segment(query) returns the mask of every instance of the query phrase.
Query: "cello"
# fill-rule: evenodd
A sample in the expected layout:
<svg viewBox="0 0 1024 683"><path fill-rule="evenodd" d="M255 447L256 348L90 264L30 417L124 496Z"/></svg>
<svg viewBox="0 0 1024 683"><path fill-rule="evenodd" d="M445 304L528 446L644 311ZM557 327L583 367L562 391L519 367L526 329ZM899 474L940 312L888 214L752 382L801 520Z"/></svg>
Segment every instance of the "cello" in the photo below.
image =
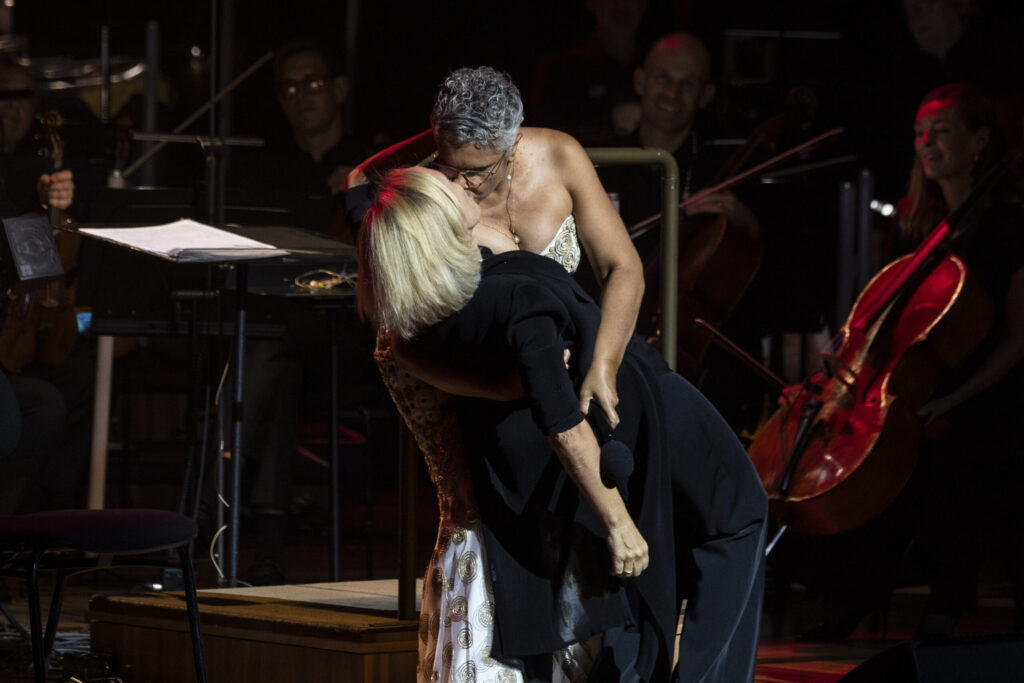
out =
<svg viewBox="0 0 1024 683"><path fill-rule="evenodd" d="M839 335L836 350L822 353L823 368L802 383L783 390L779 408L761 429L747 451L768 493L771 511L781 522L796 531L811 534L835 534L850 531L877 517L894 500L912 475L925 423L916 414L943 381L954 375L988 333L996 314L992 301L949 247L971 229L988 189L1007 167L1006 162L991 169L962 206L936 227L914 252L891 263L871 280L856 301Z"/></svg>
<svg viewBox="0 0 1024 683"><path fill-rule="evenodd" d="M759 270L764 249L759 241L718 214L706 214L688 221L687 234L680 244L677 277L677 372L699 386L704 373L704 357L714 337L715 329L727 321ZM775 147L781 128L771 119L755 131L746 142L719 171L707 187L684 199L678 206L683 209L780 163L799 153L814 147L839 135L844 129L836 128L816 136L740 173L736 173L758 146ZM638 319L638 333L654 345L659 345L662 313L660 301L653 297L644 297ZM659 248L646 261L644 271L647 292L659 291L661 257ZM657 214L628 228L633 240L645 233L662 214Z"/></svg>

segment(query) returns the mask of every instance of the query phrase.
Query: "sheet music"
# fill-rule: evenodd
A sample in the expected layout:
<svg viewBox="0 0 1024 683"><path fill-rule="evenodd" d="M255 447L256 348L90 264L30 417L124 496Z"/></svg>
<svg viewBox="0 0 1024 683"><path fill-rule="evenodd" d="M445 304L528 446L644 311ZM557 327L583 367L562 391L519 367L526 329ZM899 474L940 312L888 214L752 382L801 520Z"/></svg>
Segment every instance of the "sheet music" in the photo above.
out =
<svg viewBox="0 0 1024 683"><path fill-rule="evenodd" d="M124 228L80 228L80 232L102 239L180 262L242 260L280 256L289 254L286 250L188 219L182 219L165 225Z"/></svg>

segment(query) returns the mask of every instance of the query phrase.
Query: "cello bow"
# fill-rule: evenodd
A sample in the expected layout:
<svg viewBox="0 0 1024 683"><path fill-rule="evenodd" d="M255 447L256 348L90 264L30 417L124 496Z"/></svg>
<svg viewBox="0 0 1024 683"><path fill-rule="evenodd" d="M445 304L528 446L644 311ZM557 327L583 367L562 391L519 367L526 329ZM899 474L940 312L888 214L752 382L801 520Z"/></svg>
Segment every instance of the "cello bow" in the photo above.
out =
<svg viewBox="0 0 1024 683"><path fill-rule="evenodd" d="M758 173L774 166L799 153L831 139L844 132L845 128L839 127L828 131L797 145L747 170L730 177L715 185L703 189L691 195L679 203L679 209L683 209L715 193L729 188ZM631 238L635 239L649 231L651 225L661 219L663 213L659 212L629 227L628 231Z"/></svg>

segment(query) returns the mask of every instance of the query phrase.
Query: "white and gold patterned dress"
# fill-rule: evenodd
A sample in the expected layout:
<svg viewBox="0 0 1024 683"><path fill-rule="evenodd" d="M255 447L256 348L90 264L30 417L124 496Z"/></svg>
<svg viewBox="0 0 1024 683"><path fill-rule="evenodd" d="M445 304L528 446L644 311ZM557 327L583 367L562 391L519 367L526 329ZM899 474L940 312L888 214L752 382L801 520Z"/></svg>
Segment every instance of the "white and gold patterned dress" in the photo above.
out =
<svg viewBox="0 0 1024 683"><path fill-rule="evenodd" d="M418 444L437 492L440 517L437 541L425 575L419 626L419 646L418 683L523 683L523 673L490 657L494 618L494 602L478 510L451 396L415 378L396 365L385 332L378 335L375 359L395 404ZM575 683L586 680L595 643L577 644L553 654L553 683ZM563 223L544 253L573 272L579 262L579 248L572 214Z"/></svg>
<svg viewBox="0 0 1024 683"><path fill-rule="evenodd" d="M581 253L574 216L573 214L569 214L559 227L551 241L544 249L540 251L540 255L548 257L559 263L571 274L575 273L581 260Z"/></svg>

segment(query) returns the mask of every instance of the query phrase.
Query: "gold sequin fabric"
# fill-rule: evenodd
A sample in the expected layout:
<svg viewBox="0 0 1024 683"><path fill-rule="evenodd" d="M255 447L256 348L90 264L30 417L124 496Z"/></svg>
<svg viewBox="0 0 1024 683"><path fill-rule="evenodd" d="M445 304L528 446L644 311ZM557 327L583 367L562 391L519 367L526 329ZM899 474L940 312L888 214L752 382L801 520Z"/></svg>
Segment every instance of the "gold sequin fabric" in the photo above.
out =
<svg viewBox="0 0 1024 683"><path fill-rule="evenodd" d="M581 260L581 253L574 216L570 214L562 223L551 242L539 254L551 258L562 265L570 273L575 273Z"/></svg>
<svg viewBox="0 0 1024 683"><path fill-rule="evenodd" d="M425 383L398 367L394 360L386 334L378 334L375 356L379 370L392 398L424 457L428 471L437 493L442 525L452 528L469 520L477 518L477 507L472 491L471 482L462 447L462 441L453 404L453 397Z"/></svg>
<svg viewBox="0 0 1024 683"><path fill-rule="evenodd" d="M394 402L421 450L437 492L440 517L437 540L425 575L419 624L417 683L522 683L524 679L520 670L502 664L490 657L495 612L493 594L487 566L480 521L451 396L419 380L397 366L388 343L388 335L383 331L378 334L375 356L379 370ZM572 683L583 679L591 657L579 656L583 651L578 644L552 654L553 683Z"/></svg>

